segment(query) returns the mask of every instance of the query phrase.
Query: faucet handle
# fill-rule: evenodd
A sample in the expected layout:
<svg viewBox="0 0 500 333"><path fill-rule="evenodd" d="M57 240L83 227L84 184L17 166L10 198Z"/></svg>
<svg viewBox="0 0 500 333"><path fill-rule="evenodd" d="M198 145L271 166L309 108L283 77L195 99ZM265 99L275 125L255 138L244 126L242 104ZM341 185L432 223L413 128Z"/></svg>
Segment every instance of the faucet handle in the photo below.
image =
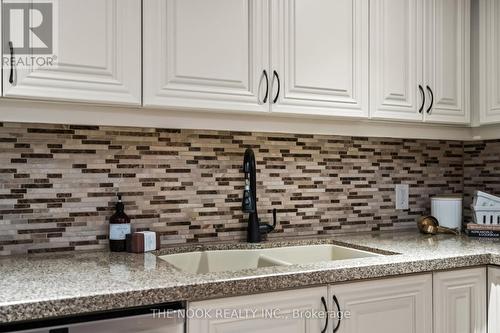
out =
<svg viewBox="0 0 500 333"><path fill-rule="evenodd" d="M261 234L266 234L271 232L275 230L277 223L277 211L274 207L273 212L273 223L272 225L268 224L260 224L260 218L259 221L259 229Z"/></svg>
<svg viewBox="0 0 500 333"><path fill-rule="evenodd" d="M273 225L272 223L273 230L274 230L277 224L277 209L275 208L273 208Z"/></svg>

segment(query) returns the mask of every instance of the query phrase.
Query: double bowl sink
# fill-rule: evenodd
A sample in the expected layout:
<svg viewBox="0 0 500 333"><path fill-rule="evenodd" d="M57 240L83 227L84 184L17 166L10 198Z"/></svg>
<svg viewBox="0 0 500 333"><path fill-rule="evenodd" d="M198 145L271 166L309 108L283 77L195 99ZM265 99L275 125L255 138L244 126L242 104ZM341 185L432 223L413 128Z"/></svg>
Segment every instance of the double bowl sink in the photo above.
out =
<svg viewBox="0 0 500 333"><path fill-rule="evenodd" d="M199 274L228 271L236 271L246 269L254 269L263 267L278 266L285 266L297 264L306 264L319 262L361 258L380 256L380 254L365 251L332 244L320 244L318 245L307 245L280 247L257 249L242 249L218 250L191 252L163 255L159 257L178 269L185 272Z"/></svg>

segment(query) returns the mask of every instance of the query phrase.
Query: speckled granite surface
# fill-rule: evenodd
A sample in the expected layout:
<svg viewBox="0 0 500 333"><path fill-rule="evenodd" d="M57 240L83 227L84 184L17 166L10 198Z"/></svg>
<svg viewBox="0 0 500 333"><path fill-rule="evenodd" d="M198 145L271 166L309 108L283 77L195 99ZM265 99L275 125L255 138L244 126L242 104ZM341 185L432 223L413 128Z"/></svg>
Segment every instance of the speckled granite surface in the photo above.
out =
<svg viewBox="0 0 500 333"><path fill-rule="evenodd" d="M226 272L197 275L180 272L153 254L120 254L104 252L55 254L4 257L0 259L0 323L28 320L143 305L183 300L196 300L253 293L363 279L490 264L500 265L500 241L478 240L445 235L435 236L423 236L416 232L362 234L311 240L290 241L257 246L292 245L314 243L333 243L365 249L374 249L380 253L399 253L385 256L287 266L270 267L234 272ZM210 245L210 249L221 248L248 247L248 244ZM160 250L161 254L190 250L189 248Z"/></svg>

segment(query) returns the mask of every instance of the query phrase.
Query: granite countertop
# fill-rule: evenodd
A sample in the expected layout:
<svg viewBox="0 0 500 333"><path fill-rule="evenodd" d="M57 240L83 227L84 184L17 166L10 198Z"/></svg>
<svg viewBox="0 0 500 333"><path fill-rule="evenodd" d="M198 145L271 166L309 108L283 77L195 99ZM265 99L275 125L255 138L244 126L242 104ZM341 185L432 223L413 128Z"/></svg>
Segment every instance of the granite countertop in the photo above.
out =
<svg viewBox="0 0 500 333"><path fill-rule="evenodd" d="M471 239L464 236L458 237L448 235L424 236L416 232L373 233L298 240L276 241L255 245L240 243L165 248L157 253L135 254L100 252L84 252L4 257L0 259L0 323L30 320L98 311L184 300L188 301L230 296L348 281L481 265L500 265L500 241ZM304 244L331 243L369 250L389 255L384 256L287 266L268 267L250 270L195 275L179 271L155 255L184 251L204 249L250 248Z"/></svg>

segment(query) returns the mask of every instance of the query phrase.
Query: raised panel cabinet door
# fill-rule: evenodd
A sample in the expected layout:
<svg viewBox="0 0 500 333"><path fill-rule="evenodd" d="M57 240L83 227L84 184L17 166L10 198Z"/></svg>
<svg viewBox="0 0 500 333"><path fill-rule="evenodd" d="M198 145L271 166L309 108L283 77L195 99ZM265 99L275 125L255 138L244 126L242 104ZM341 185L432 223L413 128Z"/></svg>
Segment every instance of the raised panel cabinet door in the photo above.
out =
<svg viewBox="0 0 500 333"><path fill-rule="evenodd" d="M426 0L425 5L425 22L426 36L425 43L424 78L426 94L426 103L424 115L425 121L430 122L465 124L469 124L471 119L470 110L470 26L470 16L471 4L470 0Z"/></svg>
<svg viewBox="0 0 500 333"><path fill-rule="evenodd" d="M327 287L321 287L269 293L194 302L188 305L188 318L187 333L252 333L256 332L263 333L320 333L325 327L326 322L325 318L317 319L309 315L324 311L322 296L326 304Z"/></svg>
<svg viewBox="0 0 500 333"><path fill-rule="evenodd" d="M414 276L362 282L357 282L329 286L329 296L330 302L334 295L338 301L341 313L345 317L341 320L337 333L400 333L404 332L421 333L432 333L432 274ZM332 320L332 326L337 326L337 320ZM337 311L336 306L332 304L332 310Z"/></svg>
<svg viewBox="0 0 500 333"><path fill-rule="evenodd" d="M497 0L479 0L479 57L478 61L479 75L479 90L478 94L479 112L480 112L479 119L481 125L485 124L500 123L500 2Z"/></svg>
<svg viewBox="0 0 500 333"><path fill-rule="evenodd" d="M50 67L22 66L13 68L13 83L10 82L10 68L3 68L3 96L8 97L49 100L57 100L124 105L141 105L141 0L54 0L54 20L55 24L53 37L56 41L57 66ZM7 36L4 30L4 39L9 40L15 38L17 32L11 32L11 36ZM3 50L4 54L9 54L9 50Z"/></svg>
<svg viewBox="0 0 500 333"><path fill-rule="evenodd" d="M369 0L277 0L272 2L272 47L272 92L271 96L272 112L325 115L347 117L368 117L368 58Z"/></svg>
<svg viewBox="0 0 500 333"><path fill-rule="evenodd" d="M434 300L434 332L447 333L487 333L486 308L487 303L486 296L486 268L475 268L442 272L435 273L433 277L434 287L433 302Z"/></svg>
<svg viewBox="0 0 500 333"><path fill-rule="evenodd" d="M491 266L488 269L488 333L500 333L500 268Z"/></svg>
<svg viewBox="0 0 500 333"><path fill-rule="evenodd" d="M257 111L269 111L266 95L269 85L270 76L268 67L269 61L269 34L268 23L269 17L268 0L144 0L144 67L143 71L144 89L144 106L160 108L194 108L202 110Z"/></svg>
<svg viewBox="0 0 500 333"><path fill-rule="evenodd" d="M394 120L422 121L424 91L423 76L423 40L422 31L423 0L371 0L370 5L370 113L371 118Z"/></svg>

